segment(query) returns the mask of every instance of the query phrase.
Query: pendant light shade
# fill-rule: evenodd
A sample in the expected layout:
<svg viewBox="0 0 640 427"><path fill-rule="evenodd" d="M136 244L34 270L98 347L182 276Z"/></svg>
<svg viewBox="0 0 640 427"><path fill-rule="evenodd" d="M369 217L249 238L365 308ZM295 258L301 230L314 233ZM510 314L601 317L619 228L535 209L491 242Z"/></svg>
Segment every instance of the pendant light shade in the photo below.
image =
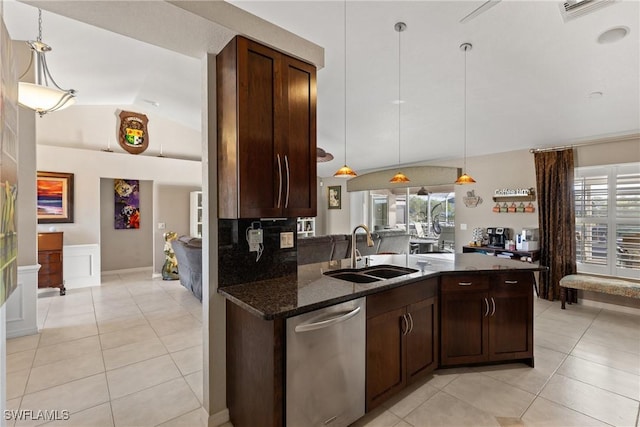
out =
<svg viewBox="0 0 640 427"><path fill-rule="evenodd" d="M399 172L388 182L393 183L403 183L410 182L410 179L403 174L402 172Z"/></svg>
<svg viewBox="0 0 640 427"><path fill-rule="evenodd" d="M459 177L455 182L455 184L471 184L476 182L473 178L465 173Z"/></svg>
<svg viewBox="0 0 640 427"><path fill-rule="evenodd" d="M41 116L48 113L64 109L74 104L75 102L76 91L72 89L66 90L60 88L51 75L47 66L45 54L53 49L50 46L42 42L42 11L38 9L39 16L38 25L38 37L36 41L31 41L27 42L32 52L32 64L35 59L35 83L19 82L19 87L18 100L20 104L35 111Z"/></svg>
<svg viewBox="0 0 640 427"><path fill-rule="evenodd" d="M345 164L345 165L338 170L334 175L334 177L340 177L347 178L356 177L357 175L355 171Z"/></svg>
<svg viewBox="0 0 640 427"><path fill-rule="evenodd" d="M335 172L334 177L341 178L351 178L357 176L356 172L347 165L347 10L346 8L347 4L346 0L344 2L344 151L345 165Z"/></svg>
<svg viewBox="0 0 640 427"><path fill-rule="evenodd" d="M394 25L395 32L398 32L398 103L398 166L401 162L401 105L402 104L401 91L401 33L407 29L407 25L403 22L399 22ZM410 179L401 172L398 172L389 182L394 184L410 182Z"/></svg>
<svg viewBox="0 0 640 427"><path fill-rule="evenodd" d="M417 192L417 195L428 195L429 193L423 185Z"/></svg>
<svg viewBox="0 0 640 427"><path fill-rule="evenodd" d="M472 177L467 174L466 157L467 143L466 138L467 140L467 68L466 63L467 51L472 50L472 45L469 43L464 43L460 45L460 49L464 51L465 57L464 82L464 158L464 166L463 173L455 182L455 184L471 184L476 182Z"/></svg>

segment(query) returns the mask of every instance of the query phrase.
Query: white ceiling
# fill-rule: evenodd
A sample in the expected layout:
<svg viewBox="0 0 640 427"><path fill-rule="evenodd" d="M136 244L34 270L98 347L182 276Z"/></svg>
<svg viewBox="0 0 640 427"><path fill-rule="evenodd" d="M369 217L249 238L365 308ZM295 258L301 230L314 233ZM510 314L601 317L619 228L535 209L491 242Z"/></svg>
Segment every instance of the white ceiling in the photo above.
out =
<svg viewBox="0 0 640 427"><path fill-rule="evenodd" d="M484 1L360 1L347 3L347 67L346 106L348 165L359 171L398 165L398 97L398 68L401 64L401 164L407 164L462 157L464 134L464 53L458 48L463 41L474 44L467 56L467 152L469 156L572 143L640 131L640 1L620 1L565 24L561 16L559 1L504 1L464 24L458 21ZM43 40L55 48L48 58L53 75L63 87L71 86L79 91L78 105L132 104L154 109L144 99L158 101L163 113L192 127L199 127L201 98L200 61L63 17L45 12ZM235 1L231 3L325 48L325 66L318 73L318 145L333 154L336 160L318 164L319 176L329 176L344 163L345 119L345 76L344 1ZM5 21L13 39L33 39L36 35L37 11L32 7L5 0ZM601 44L596 41L602 32L618 25L631 29L627 37L615 43ZM401 61L398 65L398 34L393 27L400 20L409 26L401 36ZM602 98L590 98L591 92L603 92ZM126 51L128 60L118 56Z"/></svg>

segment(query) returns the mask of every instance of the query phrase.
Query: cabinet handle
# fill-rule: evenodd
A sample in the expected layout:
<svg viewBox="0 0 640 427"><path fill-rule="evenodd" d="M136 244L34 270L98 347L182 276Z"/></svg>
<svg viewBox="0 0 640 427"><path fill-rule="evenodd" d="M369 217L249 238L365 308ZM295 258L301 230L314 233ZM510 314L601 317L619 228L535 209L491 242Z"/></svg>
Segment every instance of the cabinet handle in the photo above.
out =
<svg viewBox="0 0 640 427"><path fill-rule="evenodd" d="M402 316L403 322L402 335L407 335L409 327L407 316L404 313Z"/></svg>
<svg viewBox="0 0 640 427"><path fill-rule="evenodd" d="M461 286L471 286L472 284L472 282L459 282L458 285Z"/></svg>
<svg viewBox="0 0 640 427"><path fill-rule="evenodd" d="M505 284L516 284L519 282L516 280L505 280Z"/></svg>
<svg viewBox="0 0 640 427"><path fill-rule="evenodd" d="M278 153L277 156L278 168L279 178L279 182L278 197L277 208L280 208L282 191L282 183L283 185L282 178L282 167L281 163L280 156Z"/></svg>
<svg viewBox="0 0 640 427"><path fill-rule="evenodd" d="M492 305L492 311L491 315L492 317L495 313L496 309L496 305L495 301L493 297L491 297Z"/></svg>
<svg viewBox="0 0 640 427"><path fill-rule="evenodd" d="M288 157L286 154L284 157L286 171L287 187L286 189L285 208L288 208L289 199L290 191L290 171L289 166Z"/></svg>
<svg viewBox="0 0 640 427"><path fill-rule="evenodd" d="M489 313L490 310L489 307L488 299L485 296L484 300L485 304L485 312L484 317L487 317Z"/></svg>
<svg viewBox="0 0 640 427"><path fill-rule="evenodd" d="M414 325L414 324L411 313L408 313L407 315L409 319L410 323L410 325L409 330L407 334L411 333L413 329Z"/></svg>

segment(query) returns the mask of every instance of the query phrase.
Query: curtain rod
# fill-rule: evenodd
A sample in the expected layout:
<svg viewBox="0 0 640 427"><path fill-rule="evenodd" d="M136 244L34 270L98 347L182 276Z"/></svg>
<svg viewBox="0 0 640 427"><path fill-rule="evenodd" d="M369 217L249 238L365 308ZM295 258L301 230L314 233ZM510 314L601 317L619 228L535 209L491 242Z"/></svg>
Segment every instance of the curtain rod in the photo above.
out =
<svg viewBox="0 0 640 427"><path fill-rule="evenodd" d="M533 148L528 151L531 153L536 153L552 151L558 151L567 149L587 146L607 143L614 142L621 142L636 139L640 139L640 134L635 133L623 136L606 138L601 139L587 142L567 145L551 147L543 148Z"/></svg>

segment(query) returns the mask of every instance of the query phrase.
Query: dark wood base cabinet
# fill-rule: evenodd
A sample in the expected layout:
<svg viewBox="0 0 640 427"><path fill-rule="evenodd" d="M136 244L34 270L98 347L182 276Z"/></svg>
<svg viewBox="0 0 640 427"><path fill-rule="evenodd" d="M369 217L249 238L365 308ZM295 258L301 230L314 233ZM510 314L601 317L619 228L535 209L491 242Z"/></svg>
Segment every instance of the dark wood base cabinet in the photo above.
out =
<svg viewBox="0 0 640 427"><path fill-rule="evenodd" d="M367 297L366 392L366 412L370 411L409 384L425 376L437 368L438 362L438 324L437 279L430 279L372 295Z"/></svg>
<svg viewBox="0 0 640 427"><path fill-rule="evenodd" d="M227 402L231 420L235 427L274 426L284 426L284 379L285 374L284 319L278 319L269 321L261 319L233 303L227 301L226 306L227 328L226 340L227 362Z"/></svg>
<svg viewBox="0 0 640 427"><path fill-rule="evenodd" d="M410 384L424 378L437 368L472 364L511 361L524 361L533 367L533 272L498 272L494 273L458 274L445 275L408 284L367 296L366 309L366 389L365 394L366 412L370 411ZM285 319L265 320L252 314L234 303L227 301L226 308L227 330L226 346L227 366L227 402L233 426L285 426L286 342Z"/></svg>
<svg viewBox="0 0 640 427"><path fill-rule="evenodd" d="M532 272L506 272L489 275L469 275L455 274L441 277L440 292L441 324L440 365L444 367L478 363L514 360L521 360L533 367L533 290L535 279Z"/></svg>
<svg viewBox="0 0 640 427"><path fill-rule="evenodd" d="M38 262L40 266L38 273L38 288L45 288L54 287L60 289L60 295L66 295L66 290L63 278L63 232L48 232L46 233L38 233Z"/></svg>

